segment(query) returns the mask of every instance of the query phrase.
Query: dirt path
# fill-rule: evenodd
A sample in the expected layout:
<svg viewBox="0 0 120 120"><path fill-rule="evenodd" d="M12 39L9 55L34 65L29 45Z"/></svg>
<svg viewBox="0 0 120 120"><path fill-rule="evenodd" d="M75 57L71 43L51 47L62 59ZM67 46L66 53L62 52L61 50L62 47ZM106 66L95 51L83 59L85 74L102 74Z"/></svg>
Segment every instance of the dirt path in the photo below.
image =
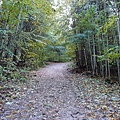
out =
<svg viewBox="0 0 120 120"><path fill-rule="evenodd" d="M65 63L55 63L48 65L48 66L37 71L33 71L32 73L34 77L31 76L31 79L29 83L28 87L24 88L22 93L19 98L16 99L11 101L4 105L4 110L2 111L1 118L0 120L112 120L105 116L107 114L108 110L107 106L101 103L98 98L96 99L94 98L98 96L96 92L95 96L93 95L94 89L94 87L88 88L88 89L86 90L87 85L86 81L86 77L79 76L77 77L73 75L68 74L67 71L67 64ZM117 118L120 111L117 111L114 117L115 118ZM104 96L102 94L102 98L99 98L104 100ZM112 112L115 110L111 107ZM88 90L90 90L90 94ZM102 109L102 107L106 107ZM118 119L113 119L116 120Z"/></svg>
<svg viewBox="0 0 120 120"><path fill-rule="evenodd" d="M55 64L51 64L44 68L36 72L37 71L32 72L32 74L37 74L36 79L34 77L31 83L33 85L27 89L24 88L24 93L21 98L17 99L19 100L14 100L8 104L6 106L6 111L5 109L3 116L0 118L3 120L48 120L78 120L73 116L78 114L80 110L77 107L75 103L76 103L76 96L73 89L71 84L66 74L67 64L65 63L53 63ZM33 82L35 79L36 81L37 82Z"/></svg>

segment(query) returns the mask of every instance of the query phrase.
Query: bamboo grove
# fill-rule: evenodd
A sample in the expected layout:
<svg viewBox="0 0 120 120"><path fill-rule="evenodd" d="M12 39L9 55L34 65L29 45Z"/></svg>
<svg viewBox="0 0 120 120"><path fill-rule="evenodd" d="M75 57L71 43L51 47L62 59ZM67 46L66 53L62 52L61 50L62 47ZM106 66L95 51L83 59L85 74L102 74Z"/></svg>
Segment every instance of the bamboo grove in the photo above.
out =
<svg viewBox="0 0 120 120"><path fill-rule="evenodd" d="M99 75L106 79L111 80L113 79L118 81L118 79L120 84L120 4L119 0L89 0L85 1L81 0L82 1L73 1L71 9L72 7L71 13L73 22L72 27L73 28L69 31L68 40L71 40L72 44L73 42L75 46L75 59L74 59L77 66L81 71L80 72L84 71L88 71L92 73L92 76L97 76Z"/></svg>

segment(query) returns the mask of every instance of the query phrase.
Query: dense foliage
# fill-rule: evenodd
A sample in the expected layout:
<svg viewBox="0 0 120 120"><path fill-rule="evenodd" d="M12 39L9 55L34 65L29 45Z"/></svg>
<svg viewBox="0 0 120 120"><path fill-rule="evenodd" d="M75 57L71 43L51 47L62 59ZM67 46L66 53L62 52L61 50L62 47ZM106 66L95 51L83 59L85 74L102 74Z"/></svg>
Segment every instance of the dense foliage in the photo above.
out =
<svg viewBox="0 0 120 120"><path fill-rule="evenodd" d="M105 0L95 0L83 1L83 4L81 4L83 0L79 1L74 1L74 3L72 3L72 9L71 13L75 13L73 14L72 15L73 23L72 27L72 31L70 31L71 36L69 37L74 44L75 48L75 54L76 54L75 58L75 62L80 71L87 71L91 72L93 76L99 75L107 79L111 80L115 80L115 79L120 81L120 3L119 1Z"/></svg>
<svg viewBox="0 0 120 120"><path fill-rule="evenodd" d="M35 69L42 65L44 65L46 61L67 61L66 56L67 58L65 46L60 42L59 37L55 37L54 34L55 34L51 26L52 26L52 22L55 11L52 7L52 4L46 0L17 0L3 0L0 4L0 79L5 80L9 79L13 79L20 78L21 68L23 69L23 67Z"/></svg>
<svg viewBox="0 0 120 120"><path fill-rule="evenodd" d="M112 79L120 81L120 3L118 0L114 1L110 0L66 0L64 1L58 0L58 4L53 0L7 0L3 0L0 4L0 79L6 80L9 78L13 78L15 79L21 76L15 74L20 73L20 69L26 68L35 69L43 65L48 61L53 61L58 62L60 61L65 62L70 60L74 60L79 72L87 71L87 72L92 74L92 76L96 76L100 75L104 78L111 80Z"/></svg>

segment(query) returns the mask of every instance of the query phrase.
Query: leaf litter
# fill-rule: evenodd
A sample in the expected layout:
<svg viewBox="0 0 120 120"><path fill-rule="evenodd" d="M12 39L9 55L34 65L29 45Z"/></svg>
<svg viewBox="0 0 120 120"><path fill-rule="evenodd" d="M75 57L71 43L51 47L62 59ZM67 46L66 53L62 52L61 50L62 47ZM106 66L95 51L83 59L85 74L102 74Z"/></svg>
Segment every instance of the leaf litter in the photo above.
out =
<svg viewBox="0 0 120 120"><path fill-rule="evenodd" d="M102 79L94 78L95 79L79 74L72 74L67 71L67 64L65 63L53 63L37 71L32 71L30 74L30 79L27 83L23 84L18 87L14 87L14 86L10 88L11 84L6 89L1 86L0 87L1 96L0 105L0 120L119 120L120 118L120 86L117 84L106 84Z"/></svg>

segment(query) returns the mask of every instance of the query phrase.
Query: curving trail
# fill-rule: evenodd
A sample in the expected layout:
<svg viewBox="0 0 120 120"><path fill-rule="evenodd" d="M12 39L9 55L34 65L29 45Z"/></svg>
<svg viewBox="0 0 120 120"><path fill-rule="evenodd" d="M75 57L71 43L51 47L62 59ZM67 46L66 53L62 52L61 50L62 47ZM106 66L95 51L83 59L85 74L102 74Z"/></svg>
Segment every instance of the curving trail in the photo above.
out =
<svg viewBox="0 0 120 120"><path fill-rule="evenodd" d="M67 73L67 64L65 63L54 63L47 66L48 67L43 68L39 71L37 71L37 76L39 83L38 88L41 88L42 90L41 94L40 92L41 98L39 96L39 100L43 101L45 102L41 103L43 107L44 111L44 119L51 120L76 120L80 119L80 117L84 118L82 117L85 115L82 115L80 116L79 115L80 111L79 107L76 106L80 106L76 104L77 102L77 98L75 92L71 83L69 79L69 75ZM81 111L81 115L83 113L83 108ZM79 116L79 118L77 117Z"/></svg>
<svg viewBox="0 0 120 120"><path fill-rule="evenodd" d="M77 100L76 97L73 87L69 80L69 77L67 73L67 64L65 63L51 63L51 64L37 71L34 71L30 74L32 74L30 84L29 82L28 88L24 89L20 98L16 100L12 100L14 101L9 105L6 106L6 109L4 113L1 118L3 120L49 120L77 120L81 117L84 117L81 115L81 116L78 115L80 112L78 105L76 105ZM81 111L81 114L83 113L83 111Z"/></svg>
<svg viewBox="0 0 120 120"><path fill-rule="evenodd" d="M110 117L116 120L119 120L120 111L119 100L120 100L118 97L119 93L114 88L109 87L113 92L112 96L107 95L106 92L104 84L102 84L96 80L88 78L85 76L83 76L76 74L73 75L67 72L67 63L52 63L37 71L32 71L30 75L30 82L25 85L24 86L21 93L19 93L19 98L15 99L4 105L4 109L1 109L0 120L111 120ZM115 98L116 95L116 101L111 102L113 97ZM115 112L114 116L110 116L114 114Z"/></svg>

